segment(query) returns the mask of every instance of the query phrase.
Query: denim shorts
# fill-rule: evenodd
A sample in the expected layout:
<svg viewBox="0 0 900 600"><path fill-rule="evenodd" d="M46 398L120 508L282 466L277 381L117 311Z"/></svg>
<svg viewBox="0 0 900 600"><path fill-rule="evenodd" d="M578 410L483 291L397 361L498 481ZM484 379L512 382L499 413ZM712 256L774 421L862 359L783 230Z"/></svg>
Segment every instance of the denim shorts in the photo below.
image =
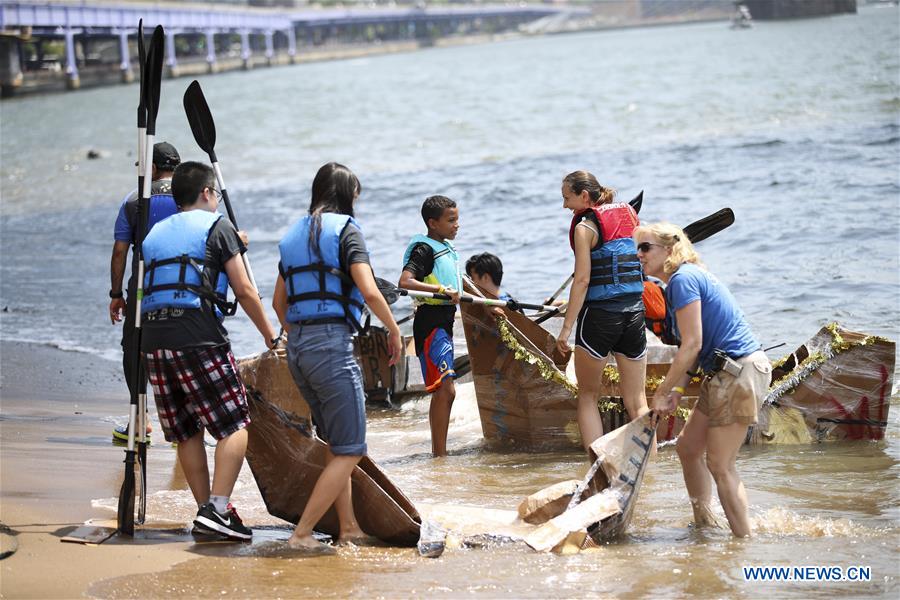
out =
<svg viewBox="0 0 900 600"><path fill-rule="evenodd" d="M330 323L314 325L291 326L288 339L288 360L290 371L300 392L310 407L318 435L329 444L331 452L336 455L364 456L367 452L366 440L365 399L361 369L355 357L351 330L348 324Z"/></svg>

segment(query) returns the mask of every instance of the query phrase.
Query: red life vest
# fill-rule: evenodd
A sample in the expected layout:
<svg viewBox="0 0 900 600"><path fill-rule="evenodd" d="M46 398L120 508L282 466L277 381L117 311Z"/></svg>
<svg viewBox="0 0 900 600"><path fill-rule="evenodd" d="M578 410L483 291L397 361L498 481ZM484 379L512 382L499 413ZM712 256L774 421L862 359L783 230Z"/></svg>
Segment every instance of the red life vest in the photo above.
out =
<svg viewBox="0 0 900 600"><path fill-rule="evenodd" d="M599 226L600 241L591 251L591 275L586 296L586 301L601 301L629 295L642 293L642 269L637 257L637 251L632 235L639 222L637 214L630 205L623 203L609 203L599 206L592 206L574 215L570 227L569 237L571 246L574 251L574 235L576 226L585 218L593 218Z"/></svg>

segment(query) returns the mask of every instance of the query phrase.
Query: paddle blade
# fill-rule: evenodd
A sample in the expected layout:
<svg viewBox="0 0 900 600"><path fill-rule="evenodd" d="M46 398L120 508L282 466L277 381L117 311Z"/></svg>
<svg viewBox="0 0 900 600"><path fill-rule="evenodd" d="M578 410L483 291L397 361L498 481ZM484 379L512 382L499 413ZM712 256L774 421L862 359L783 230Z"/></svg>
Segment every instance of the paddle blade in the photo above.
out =
<svg viewBox="0 0 900 600"><path fill-rule="evenodd" d="M643 194L643 189L638 195L633 198L629 203L636 213L640 212L642 206Z"/></svg>
<svg viewBox="0 0 900 600"><path fill-rule="evenodd" d="M380 293L381 293L388 305L394 304L399 298L401 294L401 290L385 279L376 277L375 280Z"/></svg>
<svg viewBox="0 0 900 600"><path fill-rule="evenodd" d="M152 36L146 60L146 84L144 92L148 115L147 122L147 135L155 135L155 127L159 104L164 53L164 31L162 25L157 25Z"/></svg>
<svg viewBox="0 0 900 600"><path fill-rule="evenodd" d="M194 80L188 87L184 94L183 101L184 109L194 137L199 147L209 154L213 154L216 141L216 134L215 125L208 104L198 81Z"/></svg>
<svg viewBox="0 0 900 600"><path fill-rule="evenodd" d="M735 217L731 208L724 208L714 213L688 225L683 230L692 243L697 243L732 225L735 221Z"/></svg>
<svg viewBox="0 0 900 600"><path fill-rule="evenodd" d="M118 531L124 535L133 536L134 532L135 483L135 475L134 471L135 459L135 451L126 451L125 466L125 476L121 487L118 501L117 518Z"/></svg>
<svg viewBox="0 0 900 600"><path fill-rule="evenodd" d="M139 91L140 95L137 116L137 127L142 129L146 127L146 117L145 86L145 73L146 51L144 41L143 24L141 18L139 21L137 39L139 58Z"/></svg>

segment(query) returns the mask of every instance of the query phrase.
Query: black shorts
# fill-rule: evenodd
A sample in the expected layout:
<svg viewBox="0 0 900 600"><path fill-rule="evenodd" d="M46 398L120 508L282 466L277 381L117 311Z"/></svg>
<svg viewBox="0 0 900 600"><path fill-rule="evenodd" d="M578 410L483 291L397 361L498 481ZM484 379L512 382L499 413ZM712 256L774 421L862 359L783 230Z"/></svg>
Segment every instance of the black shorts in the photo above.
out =
<svg viewBox="0 0 900 600"><path fill-rule="evenodd" d="M575 343L576 347L581 347L596 359L606 359L611 351L634 360L642 358L646 352L646 337L643 310L628 312L612 312L586 306L581 311L577 321Z"/></svg>

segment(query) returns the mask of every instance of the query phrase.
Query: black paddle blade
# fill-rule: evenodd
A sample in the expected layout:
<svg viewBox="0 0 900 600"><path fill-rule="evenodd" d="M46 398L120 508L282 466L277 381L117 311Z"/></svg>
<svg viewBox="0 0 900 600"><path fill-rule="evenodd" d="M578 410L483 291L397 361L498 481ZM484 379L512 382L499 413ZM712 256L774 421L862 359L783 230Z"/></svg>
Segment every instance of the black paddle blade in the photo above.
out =
<svg viewBox="0 0 900 600"><path fill-rule="evenodd" d="M731 208L723 208L715 213L691 223L684 228L684 232L692 243L697 243L728 227L734 223L735 217Z"/></svg>
<svg viewBox="0 0 900 600"><path fill-rule="evenodd" d="M144 525L146 514L147 488L147 443L138 443L138 460L140 476L140 492L139 494L137 524Z"/></svg>
<svg viewBox="0 0 900 600"><path fill-rule="evenodd" d="M140 95L137 116L137 122L138 128L145 128L147 118L145 96L145 73L146 51L144 43L144 36L142 19L139 20L137 39L139 58L139 86Z"/></svg>
<svg viewBox="0 0 900 600"><path fill-rule="evenodd" d="M643 190L641 190L638 195L633 198L629 203L636 213L640 212L642 206L643 194Z"/></svg>
<svg viewBox="0 0 900 600"><path fill-rule="evenodd" d="M376 277L375 280L380 293L381 293L388 305L394 304L399 298L402 292L395 285L385 279Z"/></svg>
<svg viewBox="0 0 900 600"><path fill-rule="evenodd" d="M215 125L208 104L198 81L194 80L188 87L184 94L183 101L184 109L194 137L199 147L209 154L213 154L216 141L216 134Z"/></svg>
<svg viewBox="0 0 900 600"><path fill-rule="evenodd" d="M126 451L125 465L126 465L123 483L121 487L118 501L117 518L117 525L119 533L129 536L134 536L135 481L134 467L135 465L135 451Z"/></svg>
<svg viewBox="0 0 900 600"><path fill-rule="evenodd" d="M157 25L152 36L146 62L147 78L146 76L145 100L148 114L147 123L147 135L155 135L156 118L158 114L164 54L164 31L162 25Z"/></svg>

